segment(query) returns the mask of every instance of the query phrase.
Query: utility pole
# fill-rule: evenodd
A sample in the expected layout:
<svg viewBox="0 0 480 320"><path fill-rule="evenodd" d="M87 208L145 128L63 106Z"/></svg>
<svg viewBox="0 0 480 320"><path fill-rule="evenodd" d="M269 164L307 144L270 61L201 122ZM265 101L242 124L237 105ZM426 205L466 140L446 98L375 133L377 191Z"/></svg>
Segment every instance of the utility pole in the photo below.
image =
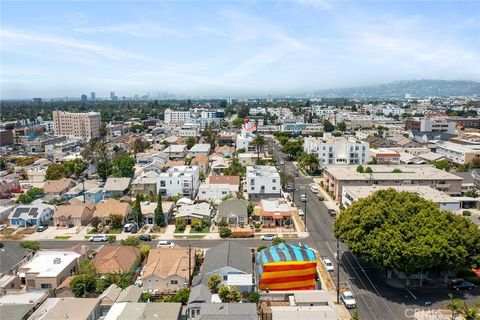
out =
<svg viewBox="0 0 480 320"><path fill-rule="evenodd" d="M191 278L192 273L191 268L191 243L189 243L189 253L188 257L189 269L189 288L191 288L192 282L191 284L192 276Z"/></svg>
<svg viewBox="0 0 480 320"><path fill-rule="evenodd" d="M305 199L306 201L304 203L304 217L305 231L307 231L307 199Z"/></svg>
<svg viewBox="0 0 480 320"><path fill-rule="evenodd" d="M339 273L340 269L340 254L339 243L339 239L337 238L336 248L337 264L337 283L336 287L337 299L337 304L339 304L340 296L340 277Z"/></svg>
<svg viewBox="0 0 480 320"><path fill-rule="evenodd" d="M85 181L85 177L82 177L82 182L83 190L82 194L83 192L83 203L87 202L86 201L85 190L85 183L84 185Z"/></svg>

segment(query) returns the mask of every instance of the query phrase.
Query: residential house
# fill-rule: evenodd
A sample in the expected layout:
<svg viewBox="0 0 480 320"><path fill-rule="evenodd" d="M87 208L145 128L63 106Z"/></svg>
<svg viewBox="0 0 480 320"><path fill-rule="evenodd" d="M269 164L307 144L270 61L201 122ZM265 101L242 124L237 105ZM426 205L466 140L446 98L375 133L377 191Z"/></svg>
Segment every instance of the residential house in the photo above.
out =
<svg viewBox="0 0 480 320"><path fill-rule="evenodd" d="M187 153L186 145L182 144L183 145L178 145L174 144L176 145L171 145L164 149L163 152L167 154L170 160L179 159L183 159L186 157Z"/></svg>
<svg viewBox="0 0 480 320"><path fill-rule="evenodd" d="M122 289L115 284L111 284L98 298L100 301L100 312L102 316L105 316L111 308L117 299L120 294L122 290Z"/></svg>
<svg viewBox="0 0 480 320"><path fill-rule="evenodd" d="M85 191L85 201L88 202L92 202L97 203L104 199L103 189L99 187L95 187Z"/></svg>
<svg viewBox="0 0 480 320"><path fill-rule="evenodd" d="M371 149L369 150L370 156L370 161L376 164L399 164L400 162L400 157L401 157L400 153L393 151L389 149L380 148L378 149Z"/></svg>
<svg viewBox="0 0 480 320"><path fill-rule="evenodd" d="M153 226L155 223L155 210L157 206L156 202L145 201L147 202L141 202L141 207L144 225L149 226ZM175 203L171 201L163 201L163 199L161 204L165 218L165 223L169 220L172 215L173 211L175 207Z"/></svg>
<svg viewBox="0 0 480 320"><path fill-rule="evenodd" d="M218 213L216 219L218 221L225 220L228 224L232 225L243 224L248 224L248 202L242 199L230 198L220 203L218 207Z"/></svg>
<svg viewBox="0 0 480 320"><path fill-rule="evenodd" d="M159 174L154 171L149 171L142 174L133 181L131 185L131 188L134 196L139 195L137 194L152 195L150 194L157 195L157 182Z"/></svg>
<svg viewBox="0 0 480 320"><path fill-rule="evenodd" d="M21 188L18 177L15 175L8 175L10 176L5 176L0 178L0 194L4 194L8 193L13 189L21 189Z"/></svg>
<svg viewBox="0 0 480 320"><path fill-rule="evenodd" d="M96 208L93 215L94 217L98 217L101 221L103 225L109 225L111 222L111 215L119 215L123 217L124 222L126 221L127 217L131 214L132 210L130 203L123 202L113 199L108 199L101 202L97 204Z"/></svg>
<svg viewBox="0 0 480 320"><path fill-rule="evenodd" d="M204 202L196 204L188 205L182 205L178 210L175 216L176 219L183 219L189 225L193 219L200 219L206 221L210 221L212 213L212 209L210 203Z"/></svg>
<svg viewBox="0 0 480 320"><path fill-rule="evenodd" d="M99 188L99 184L97 180L86 180L79 183L67 191L64 195L64 196L67 200L78 197L83 196L83 195L86 191L91 190L95 188Z"/></svg>
<svg viewBox="0 0 480 320"><path fill-rule="evenodd" d="M86 226L92 218L95 208L95 204L92 202L88 202L84 203L77 203L71 204L69 203L62 205L57 206L54 211L53 217L54 225L58 227L77 226Z"/></svg>
<svg viewBox="0 0 480 320"><path fill-rule="evenodd" d="M226 158L219 158L214 160L213 160L210 166L211 170L211 174L215 175L219 175L223 173L223 171L229 167L231 162L231 160Z"/></svg>
<svg viewBox="0 0 480 320"><path fill-rule="evenodd" d="M203 320L233 319L244 320L258 320L257 310L256 303L200 303L199 313L194 315L195 316L188 319Z"/></svg>
<svg viewBox="0 0 480 320"><path fill-rule="evenodd" d="M114 304L108 313L102 320L140 320L147 319L170 320L175 320L182 319L181 311L182 307L181 303L174 303L172 302L168 303L158 302L152 303L130 302L120 302Z"/></svg>
<svg viewBox="0 0 480 320"><path fill-rule="evenodd" d="M29 261L19 268L18 273L28 289L55 289L69 276L77 272L78 270L78 264L81 254L73 251L49 250L42 250L36 252L35 256Z"/></svg>
<svg viewBox="0 0 480 320"><path fill-rule="evenodd" d="M4 246L0 252L0 275L5 274L13 275L17 274L18 268L26 262L31 259L34 254L34 251L21 247L20 242L16 241L8 242L9 243L4 242Z"/></svg>
<svg viewBox="0 0 480 320"><path fill-rule="evenodd" d="M37 200L27 205L21 205L17 207L9 214L8 218L10 225L20 227L39 226L47 223L48 220L53 216L54 210L54 206L48 205L43 203L39 200Z"/></svg>
<svg viewBox="0 0 480 320"><path fill-rule="evenodd" d="M273 198L277 198L281 196L280 176L275 167L273 166L263 166L257 165L247 167L246 171L247 191L250 198L254 200L258 199Z"/></svg>
<svg viewBox="0 0 480 320"><path fill-rule="evenodd" d="M161 173L164 166L164 163L158 162L160 161L156 161L143 167L143 173L152 172L159 174Z"/></svg>
<svg viewBox="0 0 480 320"><path fill-rule="evenodd" d="M146 166L151 164L155 162L162 164L166 163L168 160L168 156L169 155L164 152L159 152L151 150L147 151L149 152L137 153L136 156L136 163L140 166Z"/></svg>
<svg viewBox="0 0 480 320"><path fill-rule="evenodd" d="M209 176L208 179L208 184L212 185L215 184L228 184L230 187L231 192L235 192L235 193L240 191L240 176Z"/></svg>
<svg viewBox="0 0 480 320"><path fill-rule="evenodd" d="M167 249L163 248L151 249L149 254L141 276L143 290L152 293L172 293L182 288L188 288L190 277L192 276L195 264L195 249L190 252L188 248L176 247Z"/></svg>
<svg viewBox="0 0 480 320"><path fill-rule="evenodd" d="M208 201L208 202L212 201L216 203L220 203L225 197L231 197L236 196L236 192L232 192L230 184L214 184L202 183L199 188L198 197L198 201Z"/></svg>
<svg viewBox="0 0 480 320"><path fill-rule="evenodd" d="M40 183L45 181L46 172L46 168L32 168L27 171L28 181L28 182L33 183Z"/></svg>
<svg viewBox="0 0 480 320"><path fill-rule="evenodd" d="M132 270L138 266L140 262L140 251L138 248L130 246L117 246L105 245L99 250L92 261L92 263L95 267L99 274L112 274L119 273L128 272Z"/></svg>
<svg viewBox="0 0 480 320"><path fill-rule="evenodd" d="M198 143L194 145L188 152L189 157L194 158L194 157L202 155L203 156L208 156L210 153L211 149L211 145L209 144L202 144Z"/></svg>
<svg viewBox="0 0 480 320"><path fill-rule="evenodd" d="M48 180L42 187L46 195L55 196L61 196L65 194L68 190L75 186L75 184L73 180L69 178L63 178L59 180Z"/></svg>
<svg viewBox="0 0 480 320"><path fill-rule="evenodd" d="M125 195L130 185L130 178L118 178L110 177L112 178L108 178L103 188L104 190L104 197L105 199L120 196L120 197Z"/></svg>
<svg viewBox="0 0 480 320"><path fill-rule="evenodd" d="M200 182L199 177L199 166L188 166L182 165L184 166L171 168L165 172L161 173L158 179L158 183L157 188L162 195L167 196L178 196L176 195L187 196L193 198L197 194Z"/></svg>
<svg viewBox="0 0 480 320"><path fill-rule="evenodd" d="M214 153L218 154L222 154L223 156L228 158L233 156L235 152L235 148L231 146L225 145L217 146L214 151ZM233 141L232 146L234 143Z"/></svg>
<svg viewBox="0 0 480 320"><path fill-rule="evenodd" d="M121 291L116 301L116 303L120 303L124 302L131 303L131 302L135 303L139 301L142 295L143 290L139 287L136 285L130 285Z"/></svg>
<svg viewBox="0 0 480 320"><path fill-rule="evenodd" d="M63 320L67 319L72 320L97 320L100 316L100 310L99 306L100 300L96 298L49 298L27 319L32 320Z"/></svg>
<svg viewBox="0 0 480 320"><path fill-rule="evenodd" d="M262 224L267 227L271 227L288 225L292 225L292 212L288 203L283 199L270 199L268 200L264 199L260 200L258 204L254 209L254 218L259 219Z"/></svg>
<svg viewBox="0 0 480 320"><path fill-rule="evenodd" d="M47 298L48 294L47 292L38 290L40 291L27 292L29 291L5 291L3 296L0 297L0 311L1 319L10 320L23 320L27 319L29 314L30 314Z"/></svg>
<svg viewBox="0 0 480 320"><path fill-rule="evenodd" d="M202 171L204 174L208 173L209 165L209 160L208 156L202 155L196 155L192 160L191 165L195 165L199 167L201 172Z"/></svg>

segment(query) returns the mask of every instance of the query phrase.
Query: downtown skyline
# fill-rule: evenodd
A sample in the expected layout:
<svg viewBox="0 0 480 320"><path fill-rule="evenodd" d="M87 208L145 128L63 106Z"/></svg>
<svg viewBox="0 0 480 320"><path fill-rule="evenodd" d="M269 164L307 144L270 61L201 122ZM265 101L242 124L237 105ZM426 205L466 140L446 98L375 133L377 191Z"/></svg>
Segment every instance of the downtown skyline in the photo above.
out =
<svg viewBox="0 0 480 320"><path fill-rule="evenodd" d="M373 2L296 1L274 2L165 2L158 1L138 2L121 1L83 2L22 2L4 1L2 5L0 39L1 99L41 97L77 97L94 91L99 96L106 96L113 90L119 96L163 92L193 96L254 96L303 94L325 89L369 85L409 79L480 80L480 20L476 14L480 8L477 2L440 2L418 1L377 3Z"/></svg>

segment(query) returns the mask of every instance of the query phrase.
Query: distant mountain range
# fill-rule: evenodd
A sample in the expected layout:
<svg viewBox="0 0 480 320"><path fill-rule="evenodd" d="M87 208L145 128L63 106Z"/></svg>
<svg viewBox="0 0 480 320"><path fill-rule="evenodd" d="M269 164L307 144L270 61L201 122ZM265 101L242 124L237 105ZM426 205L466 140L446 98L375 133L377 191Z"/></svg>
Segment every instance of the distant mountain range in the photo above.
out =
<svg viewBox="0 0 480 320"><path fill-rule="evenodd" d="M398 81L386 84L348 88L332 89L318 91L313 94L318 97L335 98L367 98L371 97L388 98L404 98L406 94L410 94L413 98L436 97L465 96L480 95L480 82L470 81L434 80L411 80L407 81Z"/></svg>

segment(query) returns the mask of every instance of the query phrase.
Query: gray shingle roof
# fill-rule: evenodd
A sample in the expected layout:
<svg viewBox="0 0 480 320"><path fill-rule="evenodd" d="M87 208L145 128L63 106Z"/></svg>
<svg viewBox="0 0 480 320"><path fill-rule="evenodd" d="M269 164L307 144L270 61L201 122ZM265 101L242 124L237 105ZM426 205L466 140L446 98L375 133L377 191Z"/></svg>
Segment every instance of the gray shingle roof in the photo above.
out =
<svg viewBox="0 0 480 320"><path fill-rule="evenodd" d="M226 200L221 203L220 204L218 208L218 218L220 219L224 218L229 219L227 218L233 215L239 217L245 217L245 222L248 217L247 208L249 203L245 200L241 199L229 198L231 199Z"/></svg>
<svg viewBox="0 0 480 320"><path fill-rule="evenodd" d="M207 250L204 263L202 269L203 274L213 272L223 267L228 266L251 275L253 272L251 252L249 248L238 244L232 241L225 240L227 241Z"/></svg>
<svg viewBox="0 0 480 320"><path fill-rule="evenodd" d="M200 313L199 320L222 320L226 319L231 320L254 320L258 319L255 303L202 303L200 306Z"/></svg>
<svg viewBox="0 0 480 320"><path fill-rule="evenodd" d="M30 253L30 251L21 247L19 242L4 242L4 246L3 250L0 250L0 274L8 271Z"/></svg>

